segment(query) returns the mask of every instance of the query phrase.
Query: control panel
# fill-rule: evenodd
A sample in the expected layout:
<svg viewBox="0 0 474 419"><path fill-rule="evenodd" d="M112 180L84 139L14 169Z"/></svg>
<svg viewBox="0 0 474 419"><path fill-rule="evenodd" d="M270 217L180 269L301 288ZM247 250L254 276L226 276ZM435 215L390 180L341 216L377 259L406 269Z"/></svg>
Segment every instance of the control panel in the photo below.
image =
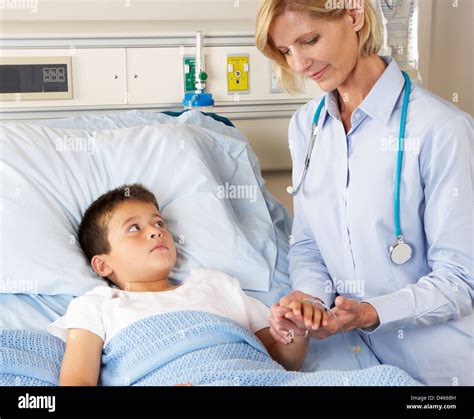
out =
<svg viewBox="0 0 474 419"><path fill-rule="evenodd" d="M0 57L0 100L11 101L57 99L73 99L72 82L72 66L70 57Z"/></svg>

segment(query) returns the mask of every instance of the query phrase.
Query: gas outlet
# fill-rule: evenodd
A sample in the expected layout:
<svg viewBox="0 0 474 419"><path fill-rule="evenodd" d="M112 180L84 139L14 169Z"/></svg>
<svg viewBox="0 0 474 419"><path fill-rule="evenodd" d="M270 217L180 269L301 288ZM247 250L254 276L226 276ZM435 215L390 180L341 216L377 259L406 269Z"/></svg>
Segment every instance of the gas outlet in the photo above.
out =
<svg viewBox="0 0 474 419"><path fill-rule="evenodd" d="M249 54L230 54L227 56L228 78L228 93L231 94L235 93L244 94L249 94Z"/></svg>

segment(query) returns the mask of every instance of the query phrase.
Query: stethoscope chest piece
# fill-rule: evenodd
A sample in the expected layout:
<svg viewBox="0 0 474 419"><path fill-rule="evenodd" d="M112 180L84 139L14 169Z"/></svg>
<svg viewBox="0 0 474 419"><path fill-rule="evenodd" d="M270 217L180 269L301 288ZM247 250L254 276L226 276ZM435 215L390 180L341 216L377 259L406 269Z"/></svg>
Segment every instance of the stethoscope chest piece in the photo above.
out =
<svg viewBox="0 0 474 419"><path fill-rule="evenodd" d="M407 262L411 259L412 255L412 250L411 246L404 241L402 236L399 236L396 244L390 247L389 251L390 253L390 257L392 262L397 265L401 265Z"/></svg>

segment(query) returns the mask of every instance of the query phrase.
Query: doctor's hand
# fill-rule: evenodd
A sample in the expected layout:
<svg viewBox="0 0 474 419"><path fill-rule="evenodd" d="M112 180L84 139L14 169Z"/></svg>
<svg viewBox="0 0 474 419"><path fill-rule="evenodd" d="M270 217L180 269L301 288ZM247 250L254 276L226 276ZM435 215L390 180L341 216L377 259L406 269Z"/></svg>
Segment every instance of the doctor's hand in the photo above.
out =
<svg viewBox="0 0 474 419"><path fill-rule="evenodd" d="M380 323L377 311L371 304L357 301L340 296L335 298L335 307L331 309L332 313L336 316L342 324L345 332L356 328L367 328L376 326Z"/></svg>
<svg viewBox="0 0 474 419"><path fill-rule="evenodd" d="M271 315L269 319L270 325L270 332L273 337L277 342L281 342L287 344L292 342L292 337L288 331L293 330L293 333L299 336L305 334L305 329L300 329L292 320L288 319L287 315L293 311L289 308L275 304L270 307Z"/></svg>
<svg viewBox="0 0 474 419"><path fill-rule="evenodd" d="M376 310L370 303L363 303L340 296L335 298L335 307L331 309L332 314L338 318L339 322L334 319L333 316L330 316L326 327L312 333L311 336L318 339L323 339L340 331L340 324L345 332L358 328L366 328L376 326L379 324L379 318Z"/></svg>

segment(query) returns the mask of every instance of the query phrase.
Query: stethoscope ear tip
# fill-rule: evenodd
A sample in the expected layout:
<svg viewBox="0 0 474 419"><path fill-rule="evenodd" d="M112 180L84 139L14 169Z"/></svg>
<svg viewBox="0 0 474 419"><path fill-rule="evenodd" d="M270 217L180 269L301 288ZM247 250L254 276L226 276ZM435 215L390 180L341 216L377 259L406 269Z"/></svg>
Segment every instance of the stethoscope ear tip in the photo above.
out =
<svg viewBox="0 0 474 419"><path fill-rule="evenodd" d="M288 186L286 190L288 194L293 195L294 190L292 186Z"/></svg>

